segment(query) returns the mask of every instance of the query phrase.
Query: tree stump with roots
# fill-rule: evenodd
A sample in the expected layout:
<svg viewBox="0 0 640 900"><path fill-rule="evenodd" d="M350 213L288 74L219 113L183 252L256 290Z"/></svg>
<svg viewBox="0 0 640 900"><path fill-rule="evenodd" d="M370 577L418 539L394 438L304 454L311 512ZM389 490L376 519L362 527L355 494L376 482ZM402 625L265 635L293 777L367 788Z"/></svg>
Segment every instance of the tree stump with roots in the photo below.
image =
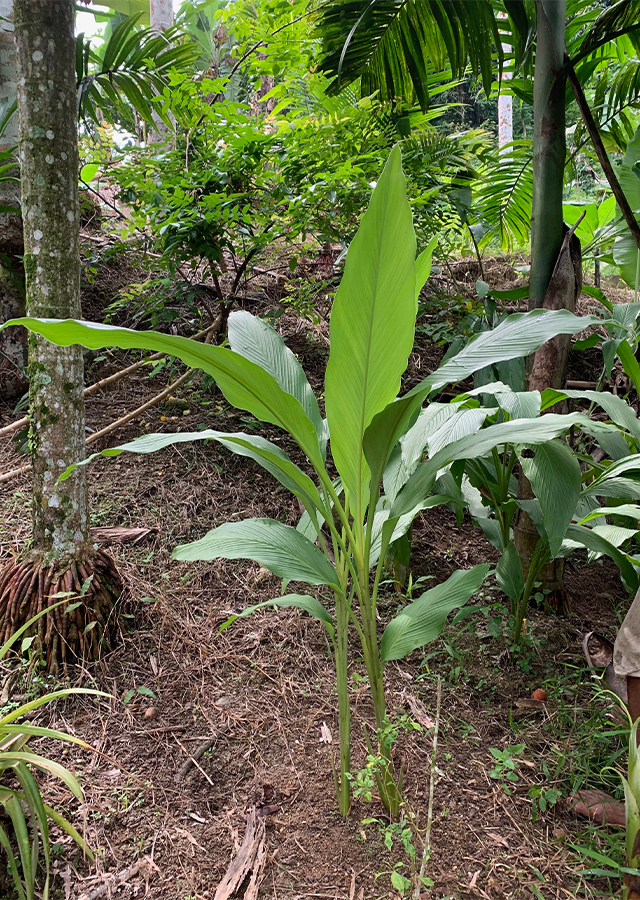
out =
<svg viewBox="0 0 640 900"><path fill-rule="evenodd" d="M34 553L21 560L5 565L0 571L0 645L37 614L48 608L47 612L26 632L24 636L35 636L37 646L49 672L54 674L74 661L95 661L103 651L112 648L117 639L118 630L116 604L122 592L122 581L112 558L100 549L88 560L48 564L41 555Z"/></svg>

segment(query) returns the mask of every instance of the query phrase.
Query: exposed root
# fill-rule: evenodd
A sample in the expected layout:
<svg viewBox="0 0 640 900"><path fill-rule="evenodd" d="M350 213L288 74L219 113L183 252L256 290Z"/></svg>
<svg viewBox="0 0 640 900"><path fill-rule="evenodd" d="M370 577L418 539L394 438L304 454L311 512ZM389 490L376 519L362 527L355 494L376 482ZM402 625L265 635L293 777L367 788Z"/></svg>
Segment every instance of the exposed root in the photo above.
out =
<svg viewBox="0 0 640 900"><path fill-rule="evenodd" d="M117 636L116 603L122 592L122 582L112 558L100 549L94 556L81 562L73 561L62 567L58 562L46 566L36 559L27 559L6 565L0 569L0 645L10 638L20 627L44 609L53 606L63 598L55 595L68 594L63 603L45 613L34 625L31 633L37 636L37 644L49 671L56 674L61 664L65 666L77 659L92 661L98 658L101 650L112 648Z"/></svg>

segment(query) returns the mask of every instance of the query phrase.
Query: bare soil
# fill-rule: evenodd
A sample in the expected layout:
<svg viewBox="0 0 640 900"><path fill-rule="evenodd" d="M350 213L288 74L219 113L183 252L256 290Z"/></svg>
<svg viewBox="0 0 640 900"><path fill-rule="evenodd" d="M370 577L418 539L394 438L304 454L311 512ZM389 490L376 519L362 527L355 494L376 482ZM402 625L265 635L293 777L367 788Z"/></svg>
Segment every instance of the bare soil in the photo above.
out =
<svg viewBox="0 0 640 900"><path fill-rule="evenodd" d="M141 543L110 546L126 584L120 645L96 665L68 672L72 683L102 688L111 698L74 698L34 715L33 720L84 737L92 750L42 743L37 748L75 771L85 788L86 804L80 808L58 780L42 780L47 803L69 812L97 854L93 866L58 832L52 898L63 900L102 896L190 900L212 898L243 838L248 813L253 807L266 825L266 860L258 895L235 893L239 897L350 900L400 897L389 878L395 864L408 876L411 861L397 840L389 851L383 840L384 811L380 803L355 800L346 821L337 813L331 768L338 741L337 704L331 658L321 625L296 610L265 610L219 631L229 615L279 594L279 580L250 562L179 563L171 560L172 548L227 520L266 515L294 525L300 513L296 502L263 470L215 445L198 442L139 457L127 454L89 466L93 526L142 526L153 530ZM587 565L585 555L573 556L566 579L573 610L567 619L532 608L527 625L531 641L525 653L514 655L483 612L447 629L439 640L386 669L390 714L436 718L436 684L442 679L442 702L434 785L431 851L421 898L546 898L609 896L618 883L582 874L594 864L572 848L585 843L622 858L620 830L592 827L570 813L565 800L577 784L616 790L617 776L605 766L624 767L623 744L612 726L613 701L595 690L581 652L582 635L593 628L612 636L628 602L615 568L605 559ZM414 527L410 574L415 593L447 578L455 569L496 560L496 552L468 519L459 524L447 508L424 512ZM200 425L231 431L255 428L297 454L280 435L228 406L217 390L195 376L173 402L153 408L103 443L107 447L150 431L196 430ZM247 308L284 310L276 324L319 390L328 353L327 304L321 301L314 323L271 295L274 279L265 275L245 301ZM395 748L398 770L403 764L405 797L423 830L427 821L434 728L401 733ZM95 431L156 394L181 368L151 376L145 370L87 400L87 423ZM20 552L29 538L29 480L24 476L0 487L0 562ZM374 727L361 658L351 659L355 769L367 762L363 725ZM86 290L86 308L96 318L128 276L117 269ZM410 363L409 382L435 369L444 349L421 339ZM130 362L136 356L115 351L89 366L88 384ZM407 599L389 584L380 607L381 627ZM516 782L496 775L495 753L514 748ZM26 463L11 440L0 445L0 472ZM16 688L25 695L52 685L34 673ZM549 700L536 708L517 703L542 686ZM501 286L518 284L518 272L499 260ZM535 789L559 791L545 811L534 796ZM502 599L490 586L475 602L483 608ZM185 764L211 738L213 742L185 775ZM126 870L127 879L118 887L109 878ZM11 420L10 409L1 408L0 427ZM438 290L454 290L441 279Z"/></svg>

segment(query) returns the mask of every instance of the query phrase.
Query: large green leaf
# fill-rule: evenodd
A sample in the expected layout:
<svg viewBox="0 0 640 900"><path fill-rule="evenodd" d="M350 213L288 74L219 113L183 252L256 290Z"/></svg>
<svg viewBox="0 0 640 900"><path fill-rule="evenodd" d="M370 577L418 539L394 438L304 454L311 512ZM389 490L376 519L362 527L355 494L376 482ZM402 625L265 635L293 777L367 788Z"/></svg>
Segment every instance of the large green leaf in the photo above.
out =
<svg viewBox="0 0 640 900"><path fill-rule="evenodd" d="M327 439L326 426L321 416L316 398L301 366L296 357L273 328L266 322L245 311L235 311L228 318L228 337L231 350L250 360L274 377L282 389L298 399L307 416L313 423L323 446Z"/></svg>
<svg viewBox="0 0 640 900"><path fill-rule="evenodd" d="M466 603L469 599L480 587L490 568L488 564L481 564L470 570L461 570L456 572L445 582L427 591L406 607L388 624L382 636L380 649L382 661L401 659L414 650L428 643L439 635L450 612Z"/></svg>
<svg viewBox="0 0 640 900"><path fill-rule="evenodd" d="M480 334L471 340L463 349L408 393L392 402L374 417L365 434L364 443L365 454L372 471L373 482L379 481L393 448L406 429L424 400L431 392L451 382L461 381L481 368L509 359L527 356L556 334L573 334L591 325L602 324L597 316L579 317L565 310L554 311L536 310L528 313L511 315L496 328Z"/></svg>
<svg viewBox="0 0 640 900"><path fill-rule="evenodd" d="M521 562L517 551L513 543L508 543L496 567L495 571L496 579L501 590L512 600L518 601L522 595L524 588L524 580Z"/></svg>
<svg viewBox="0 0 640 900"><path fill-rule="evenodd" d="M373 417L396 396L413 344L417 305L415 295L415 237L402 167L400 149L396 146L392 151L347 255L344 274L333 304L330 323L331 347L325 382L325 400L331 439L331 452L346 489L350 493L355 514L362 521L364 514L362 493L369 476L369 469L363 454L363 436Z"/></svg>
<svg viewBox="0 0 640 900"><path fill-rule="evenodd" d="M320 601L313 597L308 595L291 594L269 600L244 609L241 613L229 617L220 627L220 632L230 626L236 619L248 616L259 610L271 607L285 608L292 607L301 609L322 622L333 638L334 634L334 627L332 618Z"/></svg>
<svg viewBox="0 0 640 900"><path fill-rule="evenodd" d="M272 519L248 519L240 522L226 523L214 529L199 540L176 548L171 557L182 561L223 559L251 559L261 564L278 576L289 581L301 581L313 585L326 584L339 589L340 585L335 569L318 548L294 528Z"/></svg>
<svg viewBox="0 0 640 900"><path fill-rule="evenodd" d="M543 392L541 408L544 411L562 399L567 398L587 400L591 403L595 403L603 408L614 423L624 428L640 443L640 424L634 410L623 398L604 391L582 391L565 389L561 391L549 389Z"/></svg>
<svg viewBox="0 0 640 900"><path fill-rule="evenodd" d="M438 368L434 373L413 389L412 393L420 393L426 389L430 392L449 383L463 380L478 369L506 360L527 356L556 334L574 334L591 325L602 324L601 319L595 316L578 317L566 310L549 311L545 310L536 310L528 313L509 315L497 328L478 334L457 354Z"/></svg>
<svg viewBox="0 0 640 900"><path fill-rule="evenodd" d="M397 516L407 514L412 508L417 508L433 487L438 471L457 459L470 459L482 457L496 447L507 444L539 445L559 436L574 425L578 425L590 433L615 427L593 422L582 414L575 413L566 415L548 414L538 419L517 419L489 426L476 434L469 435L441 450L433 457L418 467L396 499L391 513Z"/></svg>
<svg viewBox="0 0 640 900"><path fill-rule="evenodd" d="M530 451L533 455L520 453L519 457L521 469L530 482L535 495L539 500L551 556L555 557L560 549L566 530L574 515L581 488L581 472L578 460L568 444L558 440L552 440L535 447L535 451Z"/></svg>
<svg viewBox="0 0 640 900"><path fill-rule="evenodd" d="M148 349L166 353L179 359L187 365L205 371L215 379L227 399L232 405L250 412L259 419L280 426L291 434L317 469L324 468L316 430L296 398L282 389L274 378L254 363L226 348L208 345L182 337L149 331L138 331L101 324L68 320L37 319L24 317L0 326L0 330L10 324L19 324L62 346L77 344L93 349L115 346L125 349Z"/></svg>
<svg viewBox="0 0 640 900"><path fill-rule="evenodd" d="M640 160L640 128L638 128L632 140L628 143L626 152L618 173L619 182L632 210L637 218L640 213L640 179L637 175L634 167ZM629 231L617 237L614 243L613 252L614 260L619 269L621 276L628 285L635 288L640 279L640 250Z"/></svg>
<svg viewBox="0 0 640 900"><path fill-rule="evenodd" d="M197 432L167 433L160 433L145 435L132 441L93 454L82 462L68 467L60 479L65 480L75 468L88 463L99 456L112 457L124 452L139 453L152 453L178 443L212 439L239 455L251 458L277 478L279 482L299 498L307 510L321 510L324 518L324 505L312 480L295 465L281 448L269 441L257 435L220 432L209 429Z"/></svg>
<svg viewBox="0 0 640 900"><path fill-rule="evenodd" d="M640 506L633 504L622 504L612 507L598 508L583 516L577 524L583 525L590 521L600 519L604 516L608 516L613 515L634 518L640 520Z"/></svg>

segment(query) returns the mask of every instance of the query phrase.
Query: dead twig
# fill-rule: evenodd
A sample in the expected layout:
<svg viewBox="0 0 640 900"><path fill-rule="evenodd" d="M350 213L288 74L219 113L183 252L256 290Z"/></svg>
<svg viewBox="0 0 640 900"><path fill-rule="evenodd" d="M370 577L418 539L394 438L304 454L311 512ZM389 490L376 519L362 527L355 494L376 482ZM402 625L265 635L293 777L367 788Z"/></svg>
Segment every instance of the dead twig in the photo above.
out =
<svg viewBox="0 0 640 900"><path fill-rule="evenodd" d="M436 771L437 751L437 747L440 719L442 687L440 675L438 676L437 689L436 714L433 738L433 743L430 772L429 797L428 806L427 821L422 858L419 875L414 888L413 900L419 900L421 893L421 886L423 882L426 866L430 856L430 835L433 819L433 807L434 787Z"/></svg>
<svg viewBox="0 0 640 900"><path fill-rule="evenodd" d="M154 865L149 857L144 857L126 869L112 877L106 876L104 883L100 885L93 890L82 894L78 898L78 900L98 900L98 898L111 894L112 889L130 880L144 869L151 869Z"/></svg>
<svg viewBox="0 0 640 900"><path fill-rule="evenodd" d="M208 738L197 747L193 754L189 754L187 750L178 742L188 758L187 759L175 776L176 783L184 780L192 766L196 766L205 776L211 783L211 781L202 768L199 766L198 761L204 754L208 750L213 747L220 735L227 729L222 727L215 736Z"/></svg>
<svg viewBox="0 0 640 900"><path fill-rule="evenodd" d="M251 872L250 883L245 893L245 900L255 900L259 885L262 880L264 866L266 862L265 839L265 821L257 816L254 806L248 816L243 843L231 863L224 877L216 890L214 900L228 900Z"/></svg>
<svg viewBox="0 0 640 900"><path fill-rule="evenodd" d="M84 395L86 397L112 384L116 383L134 372L151 363L167 356L167 354L162 352L158 352L123 369L85 388ZM0 438L8 436L20 430L28 425L29 420L26 416L0 429ZM220 329L220 325L217 319L214 323L195 335L191 340L200 340L207 337L211 331L217 333Z"/></svg>

